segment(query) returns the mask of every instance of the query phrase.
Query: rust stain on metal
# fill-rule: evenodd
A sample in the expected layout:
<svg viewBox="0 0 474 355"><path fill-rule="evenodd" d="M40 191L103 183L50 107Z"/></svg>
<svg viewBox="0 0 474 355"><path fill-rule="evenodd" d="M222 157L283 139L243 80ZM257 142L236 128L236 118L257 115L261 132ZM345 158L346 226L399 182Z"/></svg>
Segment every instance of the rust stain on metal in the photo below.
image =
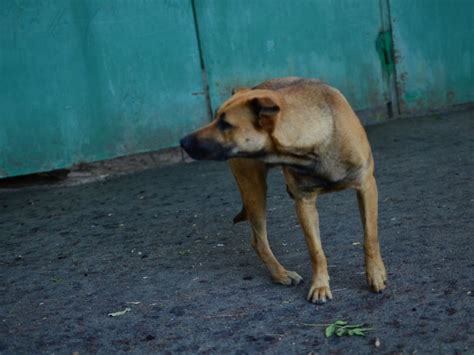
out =
<svg viewBox="0 0 474 355"><path fill-rule="evenodd" d="M404 98L404 94L405 84L408 75L407 72L404 72L400 74L400 80L397 80L396 85L398 93L399 103L402 113L408 110L408 107L406 102Z"/></svg>

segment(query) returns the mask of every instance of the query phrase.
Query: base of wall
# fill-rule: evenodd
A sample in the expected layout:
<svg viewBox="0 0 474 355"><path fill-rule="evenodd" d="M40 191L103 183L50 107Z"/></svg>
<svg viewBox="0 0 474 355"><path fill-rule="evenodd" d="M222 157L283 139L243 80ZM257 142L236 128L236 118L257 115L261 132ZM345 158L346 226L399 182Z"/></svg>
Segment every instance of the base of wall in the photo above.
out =
<svg viewBox="0 0 474 355"><path fill-rule="evenodd" d="M174 147L152 152L142 153L106 160L88 163L82 163L75 165L69 169L63 169L39 173L0 179L0 190L20 188L31 186L45 185L64 186L72 186L97 181L103 180L114 177L138 172L149 169L167 166L179 163L184 163L193 161L178 147Z"/></svg>
<svg viewBox="0 0 474 355"><path fill-rule="evenodd" d="M40 185L71 186L97 181L103 180L114 177L138 172L149 169L158 168L180 163L188 163L194 161L179 147L172 147L152 152L135 154L133 155L106 160L88 163L81 163L74 166L69 169L63 169L21 176L0 179L0 190L21 188ZM474 103L453 106L448 109L440 109L429 112L420 112L419 114L403 115L396 119L413 119L417 117L432 116L463 111L470 111L474 110ZM381 110L370 110L356 111L364 125L370 125L383 123L392 120Z"/></svg>

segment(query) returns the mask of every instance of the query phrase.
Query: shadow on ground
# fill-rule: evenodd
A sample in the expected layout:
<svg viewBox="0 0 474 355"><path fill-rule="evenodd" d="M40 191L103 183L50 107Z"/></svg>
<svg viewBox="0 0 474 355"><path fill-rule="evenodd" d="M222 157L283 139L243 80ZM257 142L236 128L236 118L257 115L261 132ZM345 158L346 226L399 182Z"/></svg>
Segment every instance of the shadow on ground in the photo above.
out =
<svg viewBox="0 0 474 355"><path fill-rule="evenodd" d="M0 254L0 349L1 353L74 352L87 353L142 352L239 353L260 352L277 353L342 352L366 353L374 351L387 352L452 353L474 351L473 305L474 263L473 238L473 157L474 118L471 112L402 120L367 128L375 156L380 198L380 231L383 253L389 273L389 288L381 295L369 293L365 282L362 246L362 231L355 194L350 191L321 196L319 206L323 245L327 254L334 300L321 307L304 301L310 283L294 287L274 285L249 245L249 227L245 224L232 226L232 218L240 210L240 201L233 179L224 163L192 163L152 170L80 186L26 188L0 192L1 249ZM279 171L274 169L269 178L269 234L275 253L284 265L310 280L310 264L303 238ZM323 328L303 325L330 323L340 319L369 324L374 328L367 337L324 338ZM107 315L127 308L131 310L116 318ZM381 346L373 345L377 337Z"/></svg>

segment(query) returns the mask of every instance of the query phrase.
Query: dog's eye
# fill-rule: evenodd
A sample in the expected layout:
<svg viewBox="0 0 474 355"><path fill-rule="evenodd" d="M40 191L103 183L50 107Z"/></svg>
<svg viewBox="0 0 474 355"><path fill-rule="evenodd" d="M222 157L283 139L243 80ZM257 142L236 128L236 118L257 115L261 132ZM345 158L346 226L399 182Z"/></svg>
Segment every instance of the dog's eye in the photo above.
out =
<svg viewBox="0 0 474 355"><path fill-rule="evenodd" d="M217 126L220 131L225 131L231 129L233 126L229 123L226 121L222 119L221 118L218 122Z"/></svg>

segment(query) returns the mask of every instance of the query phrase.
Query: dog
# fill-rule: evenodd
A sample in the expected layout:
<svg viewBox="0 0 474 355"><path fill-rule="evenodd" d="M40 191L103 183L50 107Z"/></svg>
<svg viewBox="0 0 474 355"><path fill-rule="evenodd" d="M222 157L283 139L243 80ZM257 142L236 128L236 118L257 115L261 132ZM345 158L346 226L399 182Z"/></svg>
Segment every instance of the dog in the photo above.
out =
<svg viewBox="0 0 474 355"><path fill-rule="evenodd" d="M299 284L303 278L294 271L288 271L275 257L268 242L266 224L266 179L268 168L281 165L289 194L293 198L298 219L303 231L309 251L312 267L312 279L307 299L314 303L323 303L332 298L326 259L320 240L318 215L316 205L317 195L350 188L356 191L364 232L364 250L367 282L371 290L378 293L386 287L387 276L379 245L377 224L378 214L378 192L374 172L374 161L364 128L348 102L338 90L319 80L293 77L268 80L251 89L245 88L235 90L230 98L220 107L211 123L181 139L180 144L190 157L197 160L228 160L239 189L243 204L242 210L234 219L234 223L248 220L252 229L251 243L257 254L268 269L274 281L286 285Z"/></svg>

